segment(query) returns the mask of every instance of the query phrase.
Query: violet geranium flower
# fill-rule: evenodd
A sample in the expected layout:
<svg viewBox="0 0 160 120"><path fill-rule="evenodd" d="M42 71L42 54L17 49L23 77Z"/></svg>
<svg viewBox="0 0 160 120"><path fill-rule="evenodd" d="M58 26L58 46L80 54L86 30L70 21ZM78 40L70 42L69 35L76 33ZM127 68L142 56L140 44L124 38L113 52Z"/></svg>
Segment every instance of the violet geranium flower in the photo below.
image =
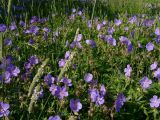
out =
<svg viewBox="0 0 160 120"><path fill-rule="evenodd" d="M9 115L10 111L8 110L10 107L10 105L6 103L2 102L0 102L0 118L3 117L5 117Z"/></svg>
<svg viewBox="0 0 160 120"><path fill-rule="evenodd" d="M79 99L71 99L70 102L70 107L73 112L78 112L82 109L82 105Z"/></svg>
<svg viewBox="0 0 160 120"><path fill-rule="evenodd" d="M150 99L150 107L154 108L158 108L160 104L160 98L159 100L158 96L154 95L153 98Z"/></svg>

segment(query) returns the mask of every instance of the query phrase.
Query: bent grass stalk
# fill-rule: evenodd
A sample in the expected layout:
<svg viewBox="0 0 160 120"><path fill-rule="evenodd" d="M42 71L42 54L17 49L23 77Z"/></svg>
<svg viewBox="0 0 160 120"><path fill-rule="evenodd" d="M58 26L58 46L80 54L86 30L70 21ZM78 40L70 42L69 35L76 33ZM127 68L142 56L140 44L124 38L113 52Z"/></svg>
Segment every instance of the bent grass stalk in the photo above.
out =
<svg viewBox="0 0 160 120"><path fill-rule="evenodd" d="M34 104L38 99L38 97L40 89L40 84L38 84L35 88L35 90L36 92L32 94L31 100L29 105L28 112L31 113L33 109Z"/></svg>
<svg viewBox="0 0 160 120"><path fill-rule="evenodd" d="M37 73L33 79L33 80L30 86L28 94L28 97L30 97L32 93L34 88L35 88L36 84L40 82L40 77L42 76L44 69L44 68L48 62L49 61L48 57L42 64L40 68L39 68Z"/></svg>

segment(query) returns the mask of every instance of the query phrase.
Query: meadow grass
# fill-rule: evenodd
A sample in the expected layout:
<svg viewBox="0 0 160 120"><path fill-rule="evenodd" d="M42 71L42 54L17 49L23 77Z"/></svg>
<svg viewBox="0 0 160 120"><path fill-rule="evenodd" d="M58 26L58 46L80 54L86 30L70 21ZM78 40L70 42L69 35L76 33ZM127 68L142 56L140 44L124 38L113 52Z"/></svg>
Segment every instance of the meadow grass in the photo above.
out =
<svg viewBox="0 0 160 120"><path fill-rule="evenodd" d="M59 115L62 120L78 119L87 120L103 120L116 119L120 120L129 119L159 119L160 117L159 108L152 108L149 103L151 98L155 95L160 96L159 83L156 77L154 77L154 71L150 71L150 65L156 60L159 64L160 59L159 54L159 43L154 40L156 40L155 29L160 26L158 15L150 16L152 12L147 9L142 7L144 5L144 1L118 0L108 0L106 4L95 1L90 3L68 0L65 1L57 0L40 1L34 0L24 5L26 9L18 12L25 16L16 19L14 16L17 12L16 10L11 12L12 8L12 5L22 5L25 3L10 0L9 3L2 1L2 8L5 8L8 4L8 14L4 13L1 17L5 18L0 20L9 26L12 20L16 21L17 30L7 30L3 33L1 32L0 39L3 43L3 58L10 54L13 57L12 64L16 66L21 70L18 76L11 77L11 81L9 84L3 82L7 79L2 77L3 81L0 85L0 100L10 104L10 114L3 119L18 120L47 120L51 116ZM69 96L63 99L59 99L49 91L50 87L44 80L44 78L48 73L54 76L54 84L58 86L66 86ZM93 87L98 90L102 84L106 87L107 93L104 98L105 102L101 105L97 105L95 102L91 102L90 94L87 92ZM119 112L115 112L115 101L119 93L123 93L126 97L126 101ZM79 99L82 104L82 109L77 113L72 111L69 104L71 98ZM103 35L109 35L108 30L112 26L115 30L111 36L116 39L116 47L106 40L103 40L98 36ZM133 45L133 49L130 54L127 50L127 45L125 45L119 40L121 36L127 37ZM139 81L145 76L152 80L151 86L147 89L143 89ZM25 69L24 64L30 60L30 57L36 55L39 62L35 64L29 69ZM71 54L65 65L61 69L59 66L59 61L63 59L66 51L70 51ZM82 34L82 40L75 45L79 44L83 45L81 49L75 47L71 50L70 45L77 40L77 34ZM23 32L33 26L37 26L41 29L38 31L38 35L30 33L25 35ZM30 23L31 17L36 15L41 18L46 17L49 19L43 23L38 22ZM135 22L132 24L128 22L130 17L135 14L141 14L143 13L149 13L145 16L141 15L137 18L138 23ZM63 76L72 80L72 86L70 87L59 82ZM86 73L91 73L93 76L93 81L96 83L86 83L84 77ZM129 63L132 68L131 77L125 76L124 70ZM150 51L147 51L146 46L150 41L154 44L154 50ZM12 45L4 45L4 38L12 38ZM152 20L154 16L154 24L150 26L144 25L145 20ZM49 28L48 38L45 39L43 27ZM83 10L84 10L82 16L72 12L72 8L76 8L77 12ZM97 25L102 23L105 20L107 24L97 31ZM116 26L114 20L116 18L123 21L121 25ZM96 43L96 47L86 43L86 40L92 40ZM1 70L2 74L7 70L7 63L4 59L4 69ZM18 24L20 20L25 21L26 26L22 27ZM87 25L89 19L93 25L90 29ZM44 96L40 99L39 95L42 88ZM32 37L34 44L30 44L29 41ZM138 47L138 40L143 47L144 48ZM124 30L127 26L129 30ZM69 19L74 15L73 19ZM66 44L68 40L69 45Z"/></svg>

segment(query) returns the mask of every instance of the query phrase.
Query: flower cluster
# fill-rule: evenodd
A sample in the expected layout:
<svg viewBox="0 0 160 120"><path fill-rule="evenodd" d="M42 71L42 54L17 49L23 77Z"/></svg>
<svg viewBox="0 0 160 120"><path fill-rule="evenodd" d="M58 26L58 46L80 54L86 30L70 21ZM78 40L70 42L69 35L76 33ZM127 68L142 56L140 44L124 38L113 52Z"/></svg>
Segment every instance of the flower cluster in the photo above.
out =
<svg viewBox="0 0 160 120"><path fill-rule="evenodd" d="M10 83L11 82L11 78L16 77L17 77L20 72L20 69L16 66L12 64L12 57L11 56L7 56L7 57L3 59L1 65L0 64L0 69L6 70L4 72L4 74L3 72L1 76L0 79L1 77L0 81L2 81L4 78L4 83Z"/></svg>

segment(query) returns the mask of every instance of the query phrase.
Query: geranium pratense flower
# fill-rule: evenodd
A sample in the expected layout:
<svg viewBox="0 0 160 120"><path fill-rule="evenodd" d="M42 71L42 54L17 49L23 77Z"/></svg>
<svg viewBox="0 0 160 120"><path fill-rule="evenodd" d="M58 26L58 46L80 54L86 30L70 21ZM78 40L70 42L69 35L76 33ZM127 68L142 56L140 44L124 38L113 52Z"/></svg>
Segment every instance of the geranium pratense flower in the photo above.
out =
<svg viewBox="0 0 160 120"><path fill-rule="evenodd" d="M69 79L65 77L63 78L62 78L60 82L61 82L68 86L72 86L72 82L71 79Z"/></svg>
<svg viewBox="0 0 160 120"><path fill-rule="evenodd" d="M47 74L44 78L45 83L49 86L51 86L53 83L54 85L55 79L51 74Z"/></svg>
<svg viewBox="0 0 160 120"><path fill-rule="evenodd" d="M96 47L96 42L93 40L86 40L86 44L91 45L91 47L94 47L92 48Z"/></svg>
<svg viewBox="0 0 160 120"><path fill-rule="evenodd" d="M7 66L6 70L9 72L10 72L10 74L14 77L18 76L19 72L20 74L20 69L17 67L11 64Z"/></svg>
<svg viewBox="0 0 160 120"><path fill-rule="evenodd" d="M104 99L104 95L103 95L101 90L101 95L97 89L89 89L90 99L91 97L91 102L95 102L96 104L96 105L100 106L100 105L104 104L105 100ZM104 91L103 90L103 92L104 92Z"/></svg>
<svg viewBox="0 0 160 120"><path fill-rule="evenodd" d="M116 112L119 112L122 107L126 101L126 98L123 93L119 93L116 100L115 101Z"/></svg>
<svg viewBox="0 0 160 120"><path fill-rule="evenodd" d="M148 51L149 52L153 50L154 48L154 44L150 42L146 45L147 52Z"/></svg>
<svg viewBox="0 0 160 120"><path fill-rule="evenodd" d="M137 17L135 16L132 17L128 19L130 20L128 22L132 24L136 22L137 21Z"/></svg>
<svg viewBox="0 0 160 120"><path fill-rule="evenodd" d="M159 100L158 96L154 95L153 98L150 99L150 107L154 108L158 108L160 104L160 98Z"/></svg>
<svg viewBox="0 0 160 120"><path fill-rule="evenodd" d="M54 116L51 116L47 119L50 120L61 120L60 116L58 115Z"/></svg>
<svg viewBox="0 0 160 120"><path fill-rule="evenodd" d="M6 103L2 102L0 102L0 118L3 117L8 116L10 112L8 109L10 108L10 105Z"/></svg>
<svg viewBox="0 0 160 120"><path fill-rule="evenodd" d="M65 59L68 60L70 56L71 52L69 51L68 50L65 54Z"/></svg>
<svg viewBox="0 0 160 120"><path fill-rule="evenodd" d="M71 99L70 102L70 109L74 112L80 112L78 111L82 109L82 105L79 99Z"/></svg>
<svg viewBox="0 0 160 120"><path fill-rule="evenodd" d="M88 83L92 81L93 77L94 76L90 73L86 73L84 77L84 80Z"/></svg>
<svg viewBox="0 0 160 120"><path fill-rule="evenodd" d="M5 32L7 28L5 24L0 24L0 32Z"/></svg>
<svg viewBox="0 0 160 120"><path fill-rule="evenodd" d="M125 75L126 77L130 77L131 75L132 69L130 65L128 63L127 68L124 69Z"/></svg>
<svg viewBox="0 0 160 120"><path fill-rule="evenodd" d="M83 37L83 35L82 34L78 34L76 40L77 41L81 41Z"/></svg>
<svg viewBox="0 0 160 120"><path fill-rule="evenodd" d="M100 95L105 96L106 94L106 89L104 85L101 85L100 88Z"/></svg>
<svg viewBox="0 0 160 120"><path fill-rule="evenodd" d="M148 89L152 83L153 82L149 79L147 78L149 77L144 76L146 77L143 77L140 81L141 87L144 89Z"/></svg>
<svg viewBox="0 0 160 120"><path fill-rule="evenodd" d="M68 92L65 86L59 87L61 86L58 86L56 92L55 90L55 94L60 100L63 99L63 98L68 96Z"/></svg>
<svg viewBox="0 0 160 120"><path fill-rule="evenodd" d="M10 26L9 25L10 30L16 30L17 26L16 28L16 23L14 22L12 22Z"/></svg>
<svg viewBox="0 0 160 120"><path fill-rule="evenodd" d="M118 25L122 24L122 20L115 19L114 21L116 26L120 26Z"/></svg>
<svg viewBox="0 0 160 120"><path fill-rule="evenodd" d="M131 44L131 42L127 37L121 36L119 39L121 43L127 45Z"/></svg>
<svg viewBox="0 0 160 120"><path fill-rule="evenodd" d="M158 78L159 80L160 78L160 68L159 68L155 71L154 72L154 77Z"/></svg>
<svg viewBox="0 0 160 120"><path fill-rule="evenodd" d="M156 28L155 30L155 34L158 35L160 35L160 28Z"/></svg>
<svg viewBox="0 0 160 120"><path fill-rule="evenodd" d="M38 57L36 56L32 56L29 58L29 62L32 66L38 64L39 62Z"/></svg>
<svg viewBox="0 0 160 120"><path fill-rule="evenodd" d="M53 84L52 84L49 89L49 90L53 96L55 96L58 86L57 86Z"/></svg>
<svg viewBox="0 0 160 120"><path fill-rule="evenodd" d="M116 30L112 27L109 27L108 30L108 34L112 35L115 31Z"/></svg>
<svg viewBox="0 0 160 120"><path fill-rule="evenodd" d="M156 43L159 44L160 44L160 36L159 34L156 38Z"/></svg>
<svg viewBox="0 0 160 120"><path fill-rule="evenodd" d="M66 62L66 60L65 59L61 59L58 63L60 68L63 68Z"/></svg>
<svg viewBox="0 0 160 120"><path fill-rule="evenodd" d="M155 61L152 65L151 63L150 70L155 70L157 68L158 62Z"/></svg>
<svg viewBox="0 0 160 120"><path fill-rule="evenodd" d="M89 89L90 99L91 97L91 102L96 102L97 96L98 93L99 95L99 91L96 89Z"/></svg>
<svg viewBox="0 0 160 120"><path fill-rule="evenodd" d="M7 46L13 45L12 44L12 40L8 38L4 40L4 44Z"/></svg>

